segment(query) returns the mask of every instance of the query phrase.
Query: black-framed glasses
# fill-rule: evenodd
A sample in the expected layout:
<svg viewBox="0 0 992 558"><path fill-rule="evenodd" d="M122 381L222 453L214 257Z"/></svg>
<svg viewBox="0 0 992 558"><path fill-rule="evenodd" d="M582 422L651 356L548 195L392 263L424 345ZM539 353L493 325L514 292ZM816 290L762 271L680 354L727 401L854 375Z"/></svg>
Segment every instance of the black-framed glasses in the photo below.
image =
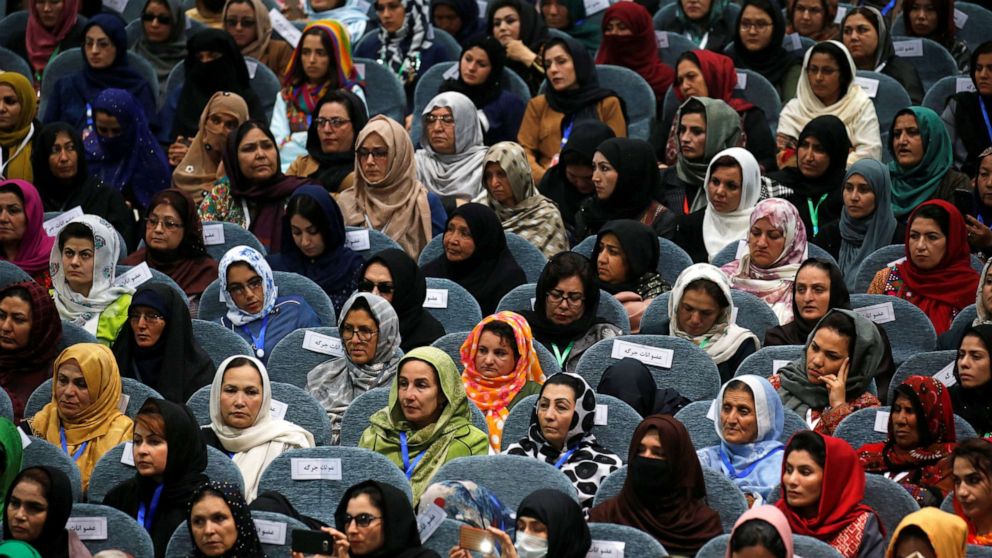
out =
<svg viewBox="0 0 992 558"><path fill-rule="evenodd" d="M249 17L232 17L225 18L224 22L227 27L236 27L240 23L243 28L247 28L256 26L256 19Z"/></svg>
<svg viewBox="0 0 992 558"><path fill-rule="evenodd" d="M381 517L366 513L361 513L356 516L346 515L342 518L344 523L339 528L346 529L353 521L361 528L367 528L373 521L381 519Z"/></svg>
<svg viewBox="0 0 992 558"><path fill-rule="evenodd" d="M547 299L554 304L559 304L566 300L570 305L575 305L579 304L585 300L585 296L581 293L574 292L572 293L564 293L563 291L557 290L552 290L547 293Z"/></svg>
<svg viewBox="0 0 992 558"><path fill-rule="evenodd" d="M164 316L158 312L150 311L128 311L128 320L135 324L139 323L143 318L147 324L158 324L164 320Z"/></svg>
<svg viewBox="0 0 992 558"><path fill-rule="evenodd" d="M163 219L161 220L152 216L150 216L145 218L146 227L149 229L155 229L161 224L168 231L174 231L183 228L183 224L181 222L177 222L171 219Z"/></svg>
<svg viewBox="0 0 992 558"><path fill-rule="evenodd" d="M327 118L319 117L314 121L317 128L321 128L329 125L335 129L339 129L351 122L351 120L338 117Z"/></svg>
<svg viewBox="0 0 992 558"><path fill-rule="evenodd" d="M357 154L360 160L365 160L371 155L374 159L379 160L383 160L387 158L388 154L388 149L384 148L378 148L370 150L365 148L360 148L357 150Z"/></svg>
<svg viewBox="0 0 992 558"><path fill-rule="evenodd" d="M358 284L358 290L364 292L372 292L375 288L382 294L388 295L392 293L394 288L393 284L390 282L375 282L363 279Z"/></svg>
<svg viewBox="0 0 992 558"><path fill-rule="evenodd" d="M141 16L142 22L150 23L157 20L159 24L164 25L171 25L173 21L170 15L164 14L156 14L146 13Z"/></svg>
<svg viewBox="0 0 992 558"><path fill-rule="evenodd" d="M257 276L247 281L246 285L236 284L229 286L226 290L233 296L243 296L246 288L252 291L258 291L262 289L264 282L260 276Z"/></svg>
<svg viewBox="0 0 992 558"><path fill-rule="evenodd" d="M372 338L372 336L377 334L379 330L374 330L363 327L355 328L353 326L345 324L340 329L341 338L348 341L357 335L359 340L367 342Z"/></svg>

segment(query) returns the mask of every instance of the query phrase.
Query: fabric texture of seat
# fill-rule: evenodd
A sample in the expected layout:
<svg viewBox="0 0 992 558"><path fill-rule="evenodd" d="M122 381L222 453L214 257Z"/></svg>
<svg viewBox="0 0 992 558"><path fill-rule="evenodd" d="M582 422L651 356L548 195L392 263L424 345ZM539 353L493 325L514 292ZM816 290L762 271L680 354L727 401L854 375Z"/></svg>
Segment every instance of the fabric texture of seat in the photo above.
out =
<svg viewBox="0 0 992 558"><path fill-rule="evenodd" d="M101 551L113 549L124 551L135 557L149 557L154 555L154 546L148 532L131 517L125 513L112 507L96 504L86 504L78 503L73 505L70 518L86 518L99 517L106 518L107 524L107 538L102 540L92 540L84 536L79 536L85 547L94 555Z"/></svg>
<svg viewBox="0 0 992 558"><path fill-rule="evenodd" d="M729 263L737 259L736 255L739 248L739 244L731 243L724 248L716 255L711 263L716 267L720 267ZM810 242L807 245L807 252L806 257L814 257L823 259L836 264L836 260L824 249Z"/></svg>
<svg viewBox="0 0 992 558"><path fill-rule="evenodd" d="M971 304L960 311L955 318L949 330L939 338L942 342L939 344L945 348L956 350L958 343L977 317L977 309L975 304ZM950 345L943 345L948 342Z"/></svg>
<svg viewBox="0 0 992 558"><path fill-rule="evenodd" d="M149 398L163 398L157 391L135 379L124 377L122 381L122 393L121 402L126 406L125 415L133 419L144 403ZM39 411L52 400L52 379L47 379L33 391L25 406L24 417L31 417Z"/></svg>
<svg viewBox="0 0 992 558"><path fill-rule="evenodd" d="M478 303L468 291L453 281L442 278L426 277L426 283L428 295L424 306L432 316L440 322L446 331L469 331L483 319L482 312ZM446 306L439 309L432 301L432 291L447 291Z"/></svg>
<svg viewBox="0 0 992 558"><path fill-rule="evenodd" d="M223 229L223 243L206 245L206 250L209 256L219 262L227 251L237 246L248 246L258 251L263 255L267 254L267 250L257 238L251 232L240 226L234 223L220 221L222 222L203 223L207 227L215 227L219 224Z"/></svg>
<svg viewBox="0 0 992 558"><path fill-rule="evenodd" d="M340 341L337 327L321 327L316 328L299 329L287 335L273 349L266 366L271 381L290 384L305 390L307 385L307 375L315 366L336 358L343 358L343 351L338 356L314 351L302 347L307 332L311 331L315 333L336 338Z"/></svg>
<svg viewBox="0 0 992 558"><path fill-rule="evenodd" d="M422 539L423 546L434 551L440 556L447 556L449 551L453 547L458 546L460 539L460 528L466 524L454 519L446 518L442 522L426 541ZM472 556L479 556L477 553Z"/></svg>
<svg viewBox="0 0 992 558"><path fill-rule="evenodd" d="M401 249L400 245L394 240L380 231L373 229L367 229L349 226L345 228L349 236L359 238L364 243L363 233L367 231L368 235L368 243L369 247L365 249L358 249L358 246L354 244L350 245L351 249L367 260L376 254L387 249Z"/></svg>
<svg viewBox="0 0 992 558"><path fill-rule="evenodd" d="M884 528L886 545L898 525L905 516L921 509L915 499L900 485L894 481L882 475L866 474L866 481L864 502L874 510L878 515Z"/></svg>
<svg viewBox="0 0 992 558"><path fill-rule="evenodd" d="M889 413L887 408L872 408L860 409L844 418L837 427L834 433L834 437L843 439L856 449L865 444L885 441L887 437L887 425L886 431L880 432L875 429L876 419L879 412ZM954 415L956 436L959 441L976 436L974 429L960 416Z"/></svg>
<svg viewBox="0 0 992 558"><path fill-rule="evenodd" d="M29 275L17 266L7 261L0 261L0 287L5 286L12 283L26 281L32 279Z"/></svg>
<svg viewBox="0 0 992 558"><path fill-rule="evenodd" d="M8 49L0 47L0 70L5 71L12 71L21 74L33 83L34 79L32 70L29 64L19 55ZM0 28L4 27L0 19ZM0 30L0 36L4 36L2 30Z"/></svg>
<svg viewBox="0 0 992 558"><path fill-rule="evenodd" d="M947 104L948 99L957 92L958 80L962 79L969 83L972 82L968 76L964 76L951 74L941 78L927 88L924 98L922 102L922 106L933 109L937 114L942 114Z"/></svg>
<svg viewBox="0 0 992 558"><path fill-rule="evenodd" d="M292 272L273 271L274 281L280 297L291 296L301 296L315 312L323 326L332 327L336 325L336 318L334 308L328 295L315 283L306 277ZM227 308L220 295L219 288L219 279L210 283L201 295L198 318L207 321L219 321L227 312Z"/></svg>
<svg viewBox="0 0 992 558"><path fill-rule="evenodd" d="M291 552L292 540L292 530L297 529L310 529L306 525L295 519L279 513L260 511L252 511L251 514L261 539L263 529L269 530L276 524L284 524L285 528L279 527L285 535L284 544L269 544L262 537L262 547L266 552L266 556L289 556ZM186 558L192 555L193 549L193 542L186 522L182 522L173 534L166 549L165 558Z"/></svg>
<svg viewBox="0 0 992 558"><path fill-rule="evenodd" d="M932 351L936 344L936 333L928 316L916 306L909 301L889 295L873 294L851 294L851 306L855 311L865 307L891 303L894 317L891 321L876 324L884 329L890 341L894 363L898 366L912 356L919 353Z"/></svg>
<svg viewBox="0 0 992 558"><path fill-rule="evenodd" d="M368 111L369 117L381 114L399 122L403 122L406 109L406 96L403 84L396 75L387 67L380 65L374 59L358 58L353 59L360 77L365 83L366 90L376 93L367 97ZM353 44L353 52L358 52L358 44Z"/></svg>
<svg viewBox="0 0 992 558"><path fill-rule="evenodd" d="M513 510L517 509L524 498L538 489L547 488L558 490L577 500L577 493L567 476L554 466L530 457L501 454L497 455L463 457L446 463L435 473L432 482L438 482L448 480L465 480L472 481L487 488L495 494L503 504ZM520 481L527 478L526 482Z"/></svg>
<svg viewBox="0 0 992 558"><path fill-rule="evenodd" d="M460 371L465 370L461 362L460 351L461 346L470 334L470 332L457 332L455 333L449 333L434 341L431 345L445 351L452 359ZM548 349L535 340L533 343L538 360L546 378L562 371L556 360Z"/></svg>
<svg viewBox="0 0 992 558"><path fill-rule="evenodd" d="M188 296L178 284L169 276L156 269L149 268L151 275L151 279L147 280L146 283L160 283L168 286L178 293L186 305L189 306L189 301ZM136 266L121 265L117 265L115 271L116 277L120 277L127 272Z"/></svg>
<svg viewBox="0 0 992 558"><path fill-rule="evenodd" d="M889 131L897 114L912 105L911 98L901 83L889 76L881 73L863 70L858 70L856 80L863 88L873 79L877 84L877 89L874 97L868 92L875 109L878 122L882 146L889 146ZM883 158L885 162L891 160L890 149L883 147Z"/></svg>
<svg viewBox="0 0 992 558"><path fill-rule="evenodd" d="M649 141L652 126L655 120L657 110L654 93L643 77L626 67L604 64L599 64L595 66L600 84L608 84L620 97L624 101L628 123L627 128L627 137Z"/></svg>
<svg viewBox="0 0 992 558"><path fill-rule="evenodd" d="M658 27L659 17L661 10L654 17L656 33L659 43L658 54L662 62L670 66L674 69L678 58L685 52L699 48L687 37L678 33L663 30Z"/></svg>
<svg viewBox="0 0 992 558"><path fill-rule="evenodd" d="M910 357L900 365L894 374L890 382L886 401L892 402L896 388L912 375L933 376L949 365L953 366L957 356L957 350L943 350L916 354Z"/></svg>
<svg viewBox="0 0 992 558"><path fill-rule="evenodd" d="M657 271L670 285L674 285L679 275L693 263L690 256L679 246L670 240L659 237L660 256ZM591 259L595 246L597 236L593 235L585 238L578 244L571 249Z"/></svg>
<svg viewBox="0 0 992 558"><path fill-rule="evenodd" d="M911 64L916 68L924 90L928 91L936 82L947 76L952 76L958 73L957 63L944 46L930 38L903 36L892 36L896 54ZM903 33L894 29L894 35L902 35ZM902 24L903 18L897 17L898 24ZM942 111L937 111L939 115Z"/></svg>
<svg viewBox="0 0 992 558"><path fill-rule="evenodd" d="M0 390L0 416L8 419L12 421L14 420L12 402L6 390Z"/></svg>
<svg viewBox="0 0 992 558"><path fill-rule="evenodd" d="M712 400L693 402L679 410L674 417L684 424L691 438L693 445L697 450L718 445L722 442L715 431L714 422L707 416L709 411ZM782 434L778 439L783 443L787 443L791 436L797 432L809 429L803 418L790 409L784 408L784 428Z"/></svg>
<svg viewBox="0 0 992 558"><path fill-rule="evenodd" d="M58 80L69 75L82 71L84 66L83 55L79 47L64 50L50 60L46 66L42 79L40 101L38 112L39 116L45 114L45 104L47 99L51 98L54 87ZM154 93L159 91L158 77L155 69L145 58L134 52L128 52L128 63L136 72L144 77Z"/></svg>
<svg viewBox="0 0 992 558"><path fill-rule="evenodd" d="M659 557L667 555L667 551L657 540L641 530L628 526L606 523L590 523L589 528L593 541L610 542L614 541L624 543L624 556L641 557Z"/></svg>
<svg viewBox="0 0 992 558"><path fill-rule="evenodd" d="M83 502L82 480L80 472L74 461L58 447L41 438L34 436L28 436L30 443L23 447L23 457L21 469L44 465L56 468L67 475L71 483L74 502Z"/></svg>
<svg viewBox="0 0 992 558"><path fill-rule="evenodd" d="M630 333L630 325L628 316L622 304L606 291L601 290L598 308L597 316L618 327L626 333ZM507 310L517 312L534 308L534 304L536 288L536 283L529 283L514 288L501 299L497 307L497 312Z"/></svg>
<svg viewBox="0 0 992 558"><path fill-rule="evenodd" d="M961 2L955 4L955 8L967 17L964 22L958 29L956 36L966 43L970 51L974 51L979 45L989 40L989 30L992 29L992 12L980 5L969 2ZM957 23L958 17L955 13L955 19Z"/></svg>
<svg viewBox="0 0 992 558"><path fill-rule="evenodd" d="M59 352L70 346L80 343L97 343L96 338L90 333L82 327L62 320L62 327L63 333L62 338L58 344L58 348Z"/></svg>
<svg viewBox="0 0 992 558"><path fill-rule="evenodd" d="M270 121L276 98L281 88L280 80L272 70L258 60L252 57L244 56L245 62L248 70L251 89L256 92L264 112L266 121ZM184 61L181 61L174 66L167 79L163 98L168 98L175 89L181 89L185 81ZM158 91L157 86L153 91Z"/></svg>
<svg viewBox="0 0 992 558"><path fill-rule="evenodd" d="M772 309L763 301L750 293L732 289L731 294L736 311L735 324L752 331L763 345L766 329L780 324ZM668 315L668 306L671 292L667 292L654 299L645 311L641 321L640 333L648 334L669 335L670 319Z"/></svg>
<svg viewBox="0 0 992 558"><path fill-rule="evenodd" d="M992 547L988 547L972 544L968 544L966 550L966 558L992 558Z"/></svg>
<svg viewBox="0 0 992 558"><path fill-rule="evenodd" d="M801 357L804 347L800 345L782 345L778 346L763 347L743 360L734 375L739 376L748 374L761 376L767 378L772 375L782 366Z"/></svg>
<svg viewBox="0 0 992 558"><path fill-rule="evenodd" d="M599 444L618 456L622 461L626 461L633 433L642 420L641 416L625 402L609 395L596 394L597 408L605 406L606 424L594 424L592 432ZM511 444L527 437L531 416L537 401L538 395L531 395L518 402L511 410L504 423L503 439L507 447Z"/></svg>
<svg viewBox="0 0 992 558"><path fill-rule="evenodd" d="M775 86L759 73L749 69L737 68L738 84L735 94L745 99L761 109L764 113L770 130L773 136L776 132L781 111L782 104Z"/></svg>
<svg viewBox="0 0 992 558"><path fill-rule="evenodd" d="M518 265L523 269L528 282L536 283L548 260L540 250L522 237L513 232L505 232L508 247ZM418 266L422 268L432 261L440 257L443 252L443 233L432 238L418 257Z"/></svg>
<svg viewBox="0 0 992 558"><path fill-rule="evenodd" d="M238 334L216 322L212 322L196 319L192 319L192 331L194 337L210 358L215 368L221 364L227 358L236 355L254 356L250 345Z"/></svg>

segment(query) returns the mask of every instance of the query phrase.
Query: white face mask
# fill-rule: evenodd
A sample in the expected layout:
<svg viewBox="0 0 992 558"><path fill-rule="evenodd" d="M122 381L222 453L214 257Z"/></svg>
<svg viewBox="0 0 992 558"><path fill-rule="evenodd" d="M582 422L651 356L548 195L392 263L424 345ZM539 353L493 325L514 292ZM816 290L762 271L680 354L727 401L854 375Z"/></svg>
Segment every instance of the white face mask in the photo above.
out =
<svg viewBox="0 0 992 558"><path fill-rule="evenodd" d="M519 558L546 558L548 551L548 540L546 539L534 536L521 531L517 531L516 536L515 548L518 554Z"/></svg>

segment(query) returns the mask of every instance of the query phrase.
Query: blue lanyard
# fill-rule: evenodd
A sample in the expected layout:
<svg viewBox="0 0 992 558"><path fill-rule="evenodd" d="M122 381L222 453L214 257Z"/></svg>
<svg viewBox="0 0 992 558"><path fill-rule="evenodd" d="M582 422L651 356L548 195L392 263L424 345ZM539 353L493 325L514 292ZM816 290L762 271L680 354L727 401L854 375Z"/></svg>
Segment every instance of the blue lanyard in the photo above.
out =
<svg viewBox="0 0 992 558"><path fill-rule="evenodd" d="M992 123L990 123L990 119L985 105L981 95L978 95L979 102L987 129L990 140L992 140Z"/></svg>
<svg viewBox="0 0 992 558"><path fill-rule="evenodd" d="M574 125L574 115L568 125L564 130L562 136L560 147L560 151L564 149L567 144Z"/></svg>
<svg viewBox="0 0 992 558"><path fill-rule="evenodd" d="M62 450L69 456L69 453L67 445L67 441L64 429L61 425L60 428L60 437ZM75 453L71 454L73 461L77 461L82 454L85 450L88 444L88 440L81 444Z"/></svg>
<svg viewBox="0 0 992 558"><path fill-rule="evenodd" d="M159 484L155 490L150 505L150 512L146 512L146 507L144 502L140 502L136 519L138 523L142 525L146 531L150 531L161 496L164 486L163 484Z"/></svg>
<svg viewBox="0 0 992 558"><path fill-rule="evenodd" d="M265 349L264 351L266 331L269 317L268 314L262 319L262 323L258 337L254 336L249 329L248 324L242 325L242 330L252 339L252 349L254 349L255 353L258 358L263 358L265 354Z"/></svg>
<svg viewBox="0 0 992 558"><path fill-rule="evenodd" d="M740 472L737 472L726 455L722 446L720 446L718 451L722 461L728 471L728 476L733 480L745 478L751 474L758 464L772 455L784 449L781 446L774 449L770 452L753 463L745 469Z"/></svg>
<svg viewBox="0 0 992 558"><path fill-rule="evenodd" d="M400 431L401 454L405 473L408 480L412 477L414 470L419 462L426 452L426 450L422 452L411 461L409 458L407 438L405 431Z"/></svg>
<svg viewBox="0 0 992 558"><path fill-rule="evenodd" d="M881 13L883 16L887 16L891 10L892 10L895 5L897 0L890 0L884 8L882 8Z"/></svg>
<svg viewBox="0 0 992 558"><path fill-rule="evenodd" d="M560 469L564 464L579 447L574 447L563 454L554 465L556 469Z"/></svg>

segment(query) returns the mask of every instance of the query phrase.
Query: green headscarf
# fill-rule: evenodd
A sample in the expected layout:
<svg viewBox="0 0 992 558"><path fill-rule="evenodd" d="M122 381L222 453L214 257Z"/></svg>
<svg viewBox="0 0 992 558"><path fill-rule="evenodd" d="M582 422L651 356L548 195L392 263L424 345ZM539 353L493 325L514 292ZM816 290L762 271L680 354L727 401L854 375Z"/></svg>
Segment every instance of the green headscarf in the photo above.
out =
<svg viewBox="0 0 992 558"><path fill-rule="evenodd" d="M675 2L676 10L676 18L685 28L684 34L698 46L701 42L703 37L716 24L722 19L727 8L731 0L713 0L709 11L705 17L701 20L691 20L686 14L682 7L682 0Z"/></svg>
<svg viewBox="0 0 992 558"><path fill-rule="evenodd" d="M922 159L914 167L907 169L894 160L887 165L892 179L892 203L894 214L900 218L905 216L921 203L932 198L947 173L951 169L953 160L952 142L940 116L930 108L915 106L899 111L890 129L888 148L894 159L895 155L892 144L893 135L892 131L899 116L910 113L915 116L922 138L924 150Z"/></svg>
<svg viewBox="0 0 992 558"><path fill-rule="evenodd" d="M0 544L0 556L7 558L42 558L39 552L29 544L22 541L14 540L10 540Z"/></svg>
<svg viewBox="0 0 992 558"><path fill-rule="evenodd" d="M3 450L3 471L0 475L0 509L4 504L4 498L10 485L21 469L23 456L22 442L18 430L11 421L5 418L0 418L0 446Z"/></svg>
<svg viewBox="0 0 992 558"><path fill-rule="evenodd" d="M602 11L588 16L586 13L584 0L565 0L564 4L568 10L569 20L569 27L561 30L577 40L578 40L594 57L602 39Z"/></svg>
<svg viewBox="0 0 992 558"><path fill-rule="evenodd" d="M676 166L678 177L683 181L700 188L701 207L705 206L705 194L702 188L710 162L716 154L726 149L738 146L742 133L739 115L736 110L722 100L708 97L690 97L680 107L676 114L675 119L677 161ZM703 158L692 162L684 157L681 151L679 128L683 111L689 106L702 104L705 115L706 129L706 138ZM690 200L695 210L695 200Z"/></svg>

